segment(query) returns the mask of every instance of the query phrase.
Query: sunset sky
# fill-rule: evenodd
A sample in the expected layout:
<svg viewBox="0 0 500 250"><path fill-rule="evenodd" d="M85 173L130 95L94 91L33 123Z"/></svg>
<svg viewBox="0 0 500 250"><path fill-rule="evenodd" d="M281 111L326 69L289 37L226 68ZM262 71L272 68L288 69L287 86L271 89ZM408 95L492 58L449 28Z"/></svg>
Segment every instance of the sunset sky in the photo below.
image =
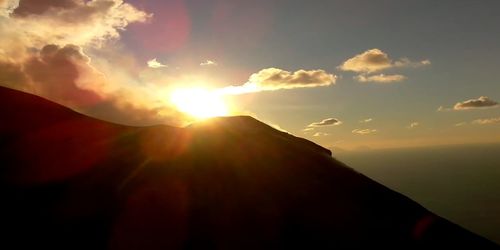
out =
<svg viewBox="0 0 500 250"><path fill-rule="evenodd" d="M297 136L304 137L325 146L350 150L355 149L500 142L500 14L500 1L492 0L405 1L397 0L371 1L317 1L153 0L0 0L0 85L37 94L97 118L133 125L148 125L160 123L181 126L202 117L222 114L235 115L250 115Z"/></svg>

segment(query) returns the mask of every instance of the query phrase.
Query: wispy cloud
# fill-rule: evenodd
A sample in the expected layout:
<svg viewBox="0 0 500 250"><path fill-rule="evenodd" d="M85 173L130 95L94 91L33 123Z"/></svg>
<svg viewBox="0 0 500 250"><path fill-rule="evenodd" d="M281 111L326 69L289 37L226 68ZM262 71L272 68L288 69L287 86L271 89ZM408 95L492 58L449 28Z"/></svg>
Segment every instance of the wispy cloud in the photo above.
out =
<svg viewBox="0 0 500 250"><path fill-rule="evenodd" d="M438 107L437 111L439 112L446 111L460 111L465 110L482 109L495 108L499 106L499 103L493 100L486 96L481 96L476 99L470 99L465 101L459 102L456 103L452 108L448 108L443 106Z"/></svg>
<svg viewBox="0 0 500 250"><path fill-rule="evenodd" d="M327 86L335 84L337 77L322 70L298 70L292 73L291 72L276 68L267 68L251 75L247 83L239 86L230 86L217 90L222 94L234 95L264 91L270 91L286 89L307 88Z"/></svg>
<svg viewBox="0 0 500 250"><path fill-rule="evenodd" d="M407 128L412 129L418 126L420 126L420 123L418 122L411 122L407 127Z"/></svg>
<svg viewBox="0 0 500 250"><path fill-rule="evenodd" d="M405 76L397 74L391 75L379 74L377 75L370 75L372 76L361 75L355 76L354 79L360 82L369 82L386 83L399 82L405 80L406 78Z"/></svg>
<svg viewBox="0 0 500 250"><path fill-rule="evenodd" d="M361 120L358 122L363 123L368 123L373 121L373 118L368 118L366 119Z"/></svg>
<svg viewBox="0 0 500 250"><path fill-rule="evenodd" d="M167 67L167 65L160 63L162 62L157 61L157 59L155 58L152 59L147 62L148 67L153 68L158 68Z"/></svg>
<svg viewBox="0 0 500 250"><path fill-rule="evenodd" d="M492 100L486 96L480 96L480 97L476 99L472 99L461 102L456 103L453 108L455 110L465 110L472 109L491 108L498 107L498 102Z"/></svg>
<svg viewBox="0 0 500 250"><path fill-rule="evenodd" d="M329 133L319 132L315 132L317 133L313 134L314 137L327 136L329 135Z"/></svg>
<svg viewBox="0 0 500 250"><path fill-rule="evenodd" d="M218 65L215 61L211 60L207 60L205 61L201 63L200 62L200 66L216 66Z"/></svg>
<svg viewBox="0 0 500 250"><path fill-rule="evenodd" d="M352 130L352 132L353 134L364 135L372 134L377 132L377 130L375 129L356 129Z"/></svg>
<svg viewBox="0 0 500 250"><path fill-rule="evenodd" d="M471 122L472 124L481 125L498 124L500 123L500 117L496 117L494 118L478 119L474 120Z"/></svg>
<svg viewBox="0 0 500 250"><path fill-rule="evenodd" d="M307 127L315 127L330 126L334 126L342 124L342 123L339 119L335 118L326 118L321 121L317 122L314 122L308 125Z"/></svg>

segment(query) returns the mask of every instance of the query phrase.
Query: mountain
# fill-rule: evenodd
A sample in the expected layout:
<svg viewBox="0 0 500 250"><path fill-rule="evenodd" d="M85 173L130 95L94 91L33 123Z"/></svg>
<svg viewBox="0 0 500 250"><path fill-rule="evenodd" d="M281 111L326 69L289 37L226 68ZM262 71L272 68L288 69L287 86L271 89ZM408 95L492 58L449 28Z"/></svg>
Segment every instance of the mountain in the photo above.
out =
<svg viewBox="0 0 500 250"><path fill-rule="evenodd" d="M182 128L164 126L132 127L109 123L88 117L36 96L0 87L0 195L2 202L0 210L1 247L56 249L300 249L390 248L411 249L444 247L457 248L498 249L498 246L434 214L408 198L389 189L366 177L333 158L330 151L311 142L274 129L250 117L214 118Z"/></svg>

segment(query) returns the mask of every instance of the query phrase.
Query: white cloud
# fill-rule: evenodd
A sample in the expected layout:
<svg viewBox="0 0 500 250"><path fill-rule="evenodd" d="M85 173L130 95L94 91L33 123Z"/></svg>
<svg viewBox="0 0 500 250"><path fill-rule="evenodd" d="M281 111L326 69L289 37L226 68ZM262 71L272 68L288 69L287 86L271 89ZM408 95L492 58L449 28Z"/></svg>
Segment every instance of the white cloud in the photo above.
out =
<svg viewBox="0 0 500 250"><path fill-rule="evenodd" d="M329 135L329 133L319 132L315 132L317 133L313 134L314 137L327 136Z"/></svg>
<svg viewBox="0 0 500 250"><path fill-rule="evenodd" d="M373 119L371 118L368 118L366 119L358 121L361 123L368 123L373 121Z"/></svg>
<svg viewBox="0 0 500 250"><path fill-rule="evenodd" d="M18 7L19 4L19 0L0 0L0 17L2 16L7 17L11 14L12 14L14 10Z"/></svg>
<svg viewBox="0 0 500 250"><path fill-rule="evenodd" d="M370 73L390 68L392 67L392 61L385 52L378 49L372 49L366 51L351 58L344 62L339 68L344 71L352 71L357 72Z"/></svg>
<svg viewBox="0 0 500 250"><path fill-rule="evenodd" d="M439 106L436 111L439 112L450 111L453 109L449 108L445 108L444 106Z"/></svg>
<svg viewBox="0 0 500 250"><path fill-rule="evenodd" d="M415 68L424 66L431 65L431 61L429 60L428 59L416 62L409 60L411 59L406 58L402 58L399 60L394 62L393 66L396 67L411 67Z"/></svg>
<svg viewBox="0 0 500 250"><path fill-rule="evenodd" d="M454 124L454 126L459 127L459 126L463 126L467 124L467 122L461 122Z"/></svg>
<svg viewBox="0 0 500 250"><path fill-rule="evenodd" d="M129 23L138 22L142 22L148 19L151 15L137 9L131 5L120 0L93 0L89 1L73 0L63 0L59 1L39 0L35 1L32 0L28 1L21 1L18 8L15 9L9 18L2 19L0 26L0 30L2 37L0 44L0 48L16 48L19 50L21 46L27 48L37 48L39 49L48 44L54 44L63 46L67 44L71 44L79 46L84 46L91 45L97 47L110 40L115 40L120 37L119 32L127 27ZM9 55L14 57L19 54L19 51L13 51Z"/></svg>
<svg viewBox="0 0 500 250"><path fill-rule="evenodd" d="M232 95L250 93L265 91L271 91L284 89L307 88L334 85L337 77L322 70L298 70L292 73L291 72L276 68L267 68L251 75L247 83L239 86L230 86L217 90L222 94L227 94Z"/></svg>
<svg viewBox="0 0 500 250"><path fill-rule="evenodd" d="M156 60L158 59L154 58L148 61L147 62L148 67L153 68L157 68L168 67L167 65L160 63L162 62L160 62Z"/></svg>
<svg viewBox="0 0 500 250"><path fill-rule="evenodd" d="M354 79L360 82L369 82L386 83L399 82L405 80L406 78L405 76L397 74L389 75L381 74L375 75L371 75L369 76L361 74L362 75L355 76Z"/></svg>
<svg viewBox="0 0 500 250"><path fill-rule="evenodd" d="M308 125L308 127L314 127L331 126L336 126L342 124L342 123L339 119L333 118L326 118L328 119L323 119L323 120L318 122L314 122Z"/></svg>
<svg viewBox="0 0 500 250"><path fill-rule="evenodd" d="M420 124L419 122L414 122L410 123L407 127L407 128L411 129L416 127L421 125Z"/></svg>
<svg viewBox="0 0 500 250"><path fill-rule="evenodd" d="M379 49L375 48L366 51L351 58L347 60L341 65L338 68L344 71L350 71L367 74L376 72L392 68L401 67L418 67L432 64L431 63L430 60L424 60L417 62L412 61L407 58L403 58L394 62L389 58L388 54Z"/></svg>
<svg viewBox="0 0 500 250"><path fill-rule="evenodd" d="M498 107L498 102L492 100L486 96L482 96L476 99L472 99L461 102L456 103L453 108L455 110L461 110L476 109L491 108Z"/></svg>
<svg viewBox="0 0 500 250"><path fill-rule="evenodd" d="M377 130L375 129L356 129L352 130L352 132L353 134L364 135L372 134L377 132Z"/></svg>
<svg viewBox="0 0 500 250"><path fill-rule="evenodd" d="M207 60L205 61L201 63L200 62L200 66L216 66L218 65L215 61L211 60Z"/></svg>

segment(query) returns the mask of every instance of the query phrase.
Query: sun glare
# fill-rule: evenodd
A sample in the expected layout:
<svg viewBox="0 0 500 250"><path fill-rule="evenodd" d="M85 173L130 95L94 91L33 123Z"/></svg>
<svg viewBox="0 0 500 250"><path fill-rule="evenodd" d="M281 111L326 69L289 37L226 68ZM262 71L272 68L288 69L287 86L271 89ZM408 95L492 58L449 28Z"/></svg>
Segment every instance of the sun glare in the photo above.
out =
<svg viewBox="0 0 500 250"><path fill-rule="evenodd" d="M189 89L179 89L175 90L171 93L170 100L177 108L179 110L195 118L200 119L204 119L212 117L221 116L227 116L229 112L228 108L221 95L212 91L206 89L200 88L191 88Z"/></svg>

